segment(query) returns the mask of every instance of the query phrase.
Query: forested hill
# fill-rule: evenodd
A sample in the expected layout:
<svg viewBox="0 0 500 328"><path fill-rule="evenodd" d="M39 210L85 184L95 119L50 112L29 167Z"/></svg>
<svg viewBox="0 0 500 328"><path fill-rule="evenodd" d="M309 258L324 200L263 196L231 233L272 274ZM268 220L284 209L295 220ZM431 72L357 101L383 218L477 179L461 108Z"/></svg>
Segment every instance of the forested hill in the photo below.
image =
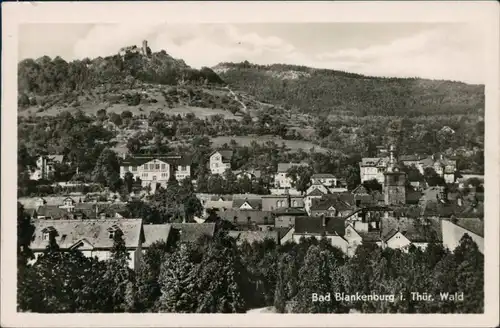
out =
<svg viewBox="0 0 500 328"><path fill-rule="evenodd" d="M103 84L116 84L131 83L135 80L147 83L174 85L181 83L208 83L221 84L225 83L209 68L204 67L200 70L194 69L187 65L183 60L175 59L162 49L162 51L145 55L132 51L103 58L87 59L68 62L59 57L52 59L47 56L36 59L26 59L18 63L18 80L19 102L21 107L25 106L30 97L35 95L42 96L59 93L69 94L93 88ZM136 47L130 47L133 51Z"/></svg>
<svg viewBox="0 0 500 328"><path fill-rule="evenodd" d="M253 64L246 61L241 63L222 63L212 68L217 74L234 88L250 94L264 101L282 105L304 113L317 114L338 114L366 116L371 115L413 115L484 114L484 85L470 85L459 82L431 80L416 78L393 78L371 77L334 70L318 69L301 66L278 64L264 66Z"/></svg>

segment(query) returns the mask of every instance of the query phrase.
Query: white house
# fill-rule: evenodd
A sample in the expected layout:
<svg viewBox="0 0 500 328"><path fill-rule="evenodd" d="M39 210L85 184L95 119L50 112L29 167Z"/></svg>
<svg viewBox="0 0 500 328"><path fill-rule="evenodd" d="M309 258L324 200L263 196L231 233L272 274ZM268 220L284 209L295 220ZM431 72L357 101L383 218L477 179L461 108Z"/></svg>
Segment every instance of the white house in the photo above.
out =
<svg viewBox="0 0 500 328"><path fill-rule="evenodd" d="M231 169L231 160L233 153L233 151L229 150L217 150L211 153L209 160L209 167L211 171L212 174L218 174L223 175L224 173L227 169Z"/></svg>
<svg viewBox="0 0 500 328"><path fill-rule="evenodd" d="M44 156L40 156L36 161L36 169L30 173L30 179L33 180L50 179L54 175L55 169L55 165L63 162L64 156L62 155L48 155Z"/></svg>
<svg viewBox="0 0 500 328"><path fill-rule="evenodd" d="M337 183L337 179L333 174L325 173L320 173L318 174L314 174L311 176L311 180L312 184L320 184L324 186L329 188L332 187L337 187L338 181Z"/></svg>
<svg viewBox="0 0 500 328"><path fill-rule="evenodd" d="M188 159L179 155L174 155L170 156L160 156L156 157L150 156L141 156L131 157L123 160L120 166L120 177L123 179L128 171L133 174L134 179L140 178L143 187L150 185L154 187L158 183L164 187L166 186L168 181L173 174L178 181L180 181L191 175L190 163Z"/></svg>
<svg viewBox="0 0 500 328"><path fill-rule="evenodd" d="M58 220L36 219L32 221L35 228L34 237L30 247L37 258L47 247L51 234L54 236L57 243L61 250L68 250L79 249L86 257L96 257L101 260L106 260L110 258L112 246L113 246L115 233L118 231L122 232L125 244L130 256L129 263L129 267L133 269L137 269L142 255L142 245L144 238L142 219L123 219L71 220Z"/></svg>
<svg viewBox="0 0 500 328"><path fill-rule="evenodd" d="M388 159L386 156L382 158L362 158L362 161L359 163L361 183L371 180L376 179L380 184L384 184L384 174Z"/></svg>
<svg viewBox="0 0 500 328"><path fill-rule="evenodd" d="M274 182L275 188L279 189L292 188L292 179L287 176L287 171L293 167L304 166L308 166L308 164L306 163L279 163L278 165L277 172L274 177Z"/></svg>

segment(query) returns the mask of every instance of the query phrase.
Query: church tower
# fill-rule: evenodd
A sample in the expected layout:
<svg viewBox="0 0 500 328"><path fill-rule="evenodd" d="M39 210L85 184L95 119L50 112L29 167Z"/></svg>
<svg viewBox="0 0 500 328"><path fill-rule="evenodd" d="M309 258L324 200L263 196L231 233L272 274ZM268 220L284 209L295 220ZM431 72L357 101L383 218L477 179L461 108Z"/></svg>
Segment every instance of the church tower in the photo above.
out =
<svg viewBox="0 0 500 328"><path fill-rule="evenodd" d="M395 147L391 144L389 151L389 161L385 172L384 173L384 195L385 205L404 205L406 202L406 172L401 172L397 160Z"/></svg>

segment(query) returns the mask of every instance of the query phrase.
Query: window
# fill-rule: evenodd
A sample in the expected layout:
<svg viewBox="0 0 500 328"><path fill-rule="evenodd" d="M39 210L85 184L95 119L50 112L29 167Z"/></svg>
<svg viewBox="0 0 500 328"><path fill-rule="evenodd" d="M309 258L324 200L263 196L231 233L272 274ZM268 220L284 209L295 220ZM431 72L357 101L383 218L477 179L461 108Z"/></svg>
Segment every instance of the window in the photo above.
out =
<svg viewBox="0 0 500 328"><path fill-rule="evenodd" d="M153 181L157 180L157 176L155 175L153 175L152 180L155 180Z"/></svg>
<svg viewBox="0 0 500 328"><path fill-rule="evenodd" d="M280 201L276 201L276 207L279 208L280 206Z"/></svg>
<svg viewBox="0 0 500 328"><path fill-rule="evenodd" d="M160 168L160 164L155 164L155 170L159 170Z"/></svg>
<svg viewBox="0 0 500 328"><path fill-rule="evenodd" d="M137 167L136 166L132 166L131 169L132 172L136 172L137 171Z"/></svg>
<svg viewBox="0 0 500 328"><path fill-rule="evenodd" d="M129 170L130 169L126 166L124 166L123 169L124 172L128 172Z"/></svg>
<svg viewBox="0 0 500 328"><path fill-rule="evenodd" d="M247 223L250 224L251 224L251 217L247 217Z"/></svg>
<svg viewBox="0 0 500 328"><path fill-rule="evenodd" d="M114 239L114 233L116 232L112 231L109 231L109 239Z"/></svg>
<svg viewBox="0 0 500 328"><path fill-rule="evenodd" d="M161 170L165 170L166 168L166 164L161 164Z"/></svg>
<svg viewBox="0 0 500 328"><path fill-rule="evenodd" d="M233 219L233 223L235 223L236 225L237 221L237 216L234 216Z"/></svg>
<svg viewBox="0 0 500 328"><path fill-rule="evenodd" d="M295 200L292 201L293 207L297 207L297 201Z"/></svg>
<svg viewBox="0 0 500 328"><path fill-rule="evenodd" d="M268 216L264 217L264 224L267 225L268 223L268 217L266 217Z"/></svg>

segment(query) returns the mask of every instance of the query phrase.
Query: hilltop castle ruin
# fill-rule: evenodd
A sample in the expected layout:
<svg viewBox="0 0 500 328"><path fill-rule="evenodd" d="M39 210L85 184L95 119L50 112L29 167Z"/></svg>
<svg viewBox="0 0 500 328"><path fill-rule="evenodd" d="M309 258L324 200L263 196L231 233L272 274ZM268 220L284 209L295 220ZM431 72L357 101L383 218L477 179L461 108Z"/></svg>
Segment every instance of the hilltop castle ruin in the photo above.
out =
<svg viewBox="0 0 500 328"><path fill-rule="evenodd" d="M125 54L130 53L136 53L146 57L151 57L151 50L148 46L148 44L147 40L143 40L142 42L142 46L140 48L136 45L124 47L120 49L119 54L121 56L125 56Z"/></svg>

